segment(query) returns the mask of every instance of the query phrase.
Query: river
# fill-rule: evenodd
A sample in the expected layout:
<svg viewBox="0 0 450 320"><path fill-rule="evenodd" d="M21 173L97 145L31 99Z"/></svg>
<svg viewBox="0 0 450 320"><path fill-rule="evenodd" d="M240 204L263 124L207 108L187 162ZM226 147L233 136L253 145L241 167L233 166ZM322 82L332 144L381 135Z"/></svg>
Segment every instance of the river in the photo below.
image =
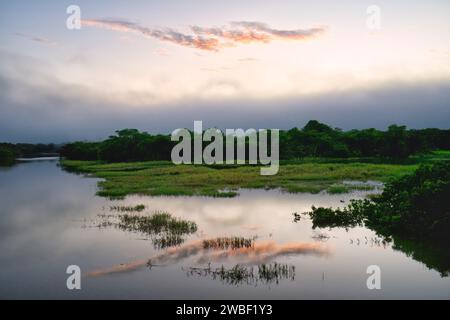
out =
<svg viewBox="0 0 450 320"><path fill-rule="evenodd" d="M324 229L313 230L308 216L300 215L300 221L294 221L293 213L308 211L312 206L344 206L351 198L361 198L367 195L366 191L356 191L349 194L290 194L275 190L240 190L240 196L234 198L129 196L122 200L111 200L96 196L98 179L66 172L58 166L58 160L49 158L42 161L27 161L8 168L0 168L0 298L5 299L29 298L94 299L106 298L121 299L333 299L450 299L450 278L441 272L439 266L427 265L394 248L392 243L385 243L372 231L364 227ZM145 204L147 213L166 211L177 217L194 221L198 226L197 232L185 237L184 242L175 248L157 248L149 237L112 227L98 227L99 215L111 215L110 206ZM247 250L226 249L216 253L197 246L203 240L218 237L243 237L254 239L254 247ZM79 266L82 273L80 290L68 290L66 269L70 264ZM381 290L367 288L368 266L379 266ZM231 269L237 265L244 271L240 277L231 279L218 271ZM274 275L260 270L262 264L276 268L275 262L285 270ZM144 262L155 257L162 262L149 268Z"/></svg>

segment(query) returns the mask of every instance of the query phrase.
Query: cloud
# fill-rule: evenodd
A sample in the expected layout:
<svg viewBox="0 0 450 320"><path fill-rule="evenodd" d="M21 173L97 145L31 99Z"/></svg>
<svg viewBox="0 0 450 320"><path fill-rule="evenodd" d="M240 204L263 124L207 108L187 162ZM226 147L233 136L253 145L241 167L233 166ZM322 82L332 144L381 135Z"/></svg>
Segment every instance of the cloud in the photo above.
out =
<svg viewBox="0 0 450 320"><path fill-rule="evenodd" d="M128 32L137 33L148 37L157 39L161 41L169 42L183 46L195 48L203 50L216 51L219 49L220 45L218 40L214 38L207 38L199 36L184 34L169 28L152 29L135 23L121 20L99 19L82 19L82 25L90 27L94 27L108 29L120 32Z"/></svg>
<svg viewBox="0 0 450 320"><path fill-rule="evenodd" d="M94 140L106 138L116 130L123 128L135 128L153 133L169 133L178 128L192 128L194 120L203 120L204 127L235 128L270 128L289 129L293 127L302 127L309 119L315 119L346 130L357 128L371 128L386 129L388 125L395 123L406 125L411 128L424 128L429 127L448 128L450 121L449 103L450 99L450 79L443 79L409 82L394 80L376 86L333 91L320 94L294 96L281 99L254 99L232 93L240 90L239 84L223 79L212 79L182 100L151 103L149 96L157 95L158 91L123 91L127 98L123 99L122 92L118 95L90 87L87 83L80 84L66 83L63 79L52 76L52 64L36 58L3 54L0 50L0 141L21 142L65 142L77 140Z"/></svg>
<svg viewBox="0 0 450 320"><path fill-rule="evenodd" d="M314 38L324 33L328 29L325 27L321 27L305 29L287 30L281 30L270 28L266 23L258 22L240 21L240 22L231 22L231 28L227 27L221 27L205 28L197 26L192 26L191 28L195 34L213 36L239 43L249 43L254 42L267 43L276 40L305 40L310 38Z"/></svg>
<svg viewBox="0 0 450 320"><path fill-rule="evenodd" d="M255 32L251 30L241 30L233 29L235 30L230 30L219 28L205 28L197 26L192 26L191 28L194 33L199 35L203 35L212 36L239 43L245 43L258 42L267 43L271 41L270 35L263 33ZM230 43L226 46L233 46L234 44Z"/></svg>
<svg viewBox="0 0 450 320"><path fill-rule="evenodd" d="M260 43L268 43L274 40L284 39L285 40L303 40L316 37L325 32L326 28L322 27L306 29L288 30L280 30L271 28L266 24L259 22L248 22L244 21L231 23L231 27L210 27L206 28L194 25L190 27L193 34L185 34L170 28L149 28L136 23L123 20L103 19L86 19L81 21L84 26L108 29L120 32L127 32L138 33L148 37L188 47L209 51L217 51L223 48L236 46L237 44Z"/></svg>
<svg viewBox="0 0 450 320"><path fill-rule="evenodd" d="M54 45L58 44L56 42L46 38L30 35L25 34L21 33L17 33L13 34L19 37L22 37L31 41L37 42L48 45Z"/></svg>
<svg viewBox="0 0 450 320"><path fill-rule="evenodd" d="M256 22L240 21L230 23L234 26L244 27L249 32L260 32L269 36L273 38L279 39L294 40L302 40L316 37L323 34L327 29L327 27L319 27L306 29L288 30L280 30L271 28L266 24L261 22Z"/></svg>

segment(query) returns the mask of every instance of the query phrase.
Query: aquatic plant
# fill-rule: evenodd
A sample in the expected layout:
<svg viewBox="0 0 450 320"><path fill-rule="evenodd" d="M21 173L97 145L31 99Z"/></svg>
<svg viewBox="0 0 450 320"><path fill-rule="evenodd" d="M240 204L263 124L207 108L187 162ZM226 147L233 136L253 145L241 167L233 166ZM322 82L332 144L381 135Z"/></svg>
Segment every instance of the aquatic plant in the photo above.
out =
<svg viewBox="0 0 450 320"><path fill-rule="evenodd" d="M342 209L338 208L336 209L320 207L318 208L312 206L312 211L308 213L313 223L313 229L317 228L334 227L354 227L362 224L364 217L360 209L359 211L360 203L351 199L351 204L347 207Z"/></svg>
<svg viewBox="0 0 450 320"><path fill-rule="evenodd" d="M286 279L295 280L295 265L279 264L275 262L271 264L262 264L258 266L258 278L262 281L266 283L270 283L274 282L278 284L281 279Z"/></svg>
<svg viewBox="0 0 450 320"><path fill-rule="evenodd" d="M142 204L137 204L139 205L131 206L110 206L110 210L112 211L129 212L140 212L144 210L145 210L146 206Z"/></svg>
<svg viewBox="0 0 450 320"><path fill-rule="evenodd" d="M181 245L185 240L185 239L182 235L175 233L165 233L152 237L152 241L154 248L160 250Z"/></svg>
<svg viewBox="0 0 450 320"><path fill-rule="evenodd" d="M225 284L238 286L243 284L248 285L256 285L260 283L265 284L279 284L280 280L286 279L295 280L295 265L281 264L276 262L268 264L259 264L256 268L253 266L246 266L238 264L230 268L226 268L223 264L220 268L211 268L210 262L206 268L190 267L187 272L188 277L189 276L209 277L214 280L218 280Z"/></svg>
<svg viewBox="0 0 450 320"><path fill-rule="evenodd" d="M248 248L253 247L254 243L254 238L232 237L219 237L214 239L209 239L203 240L203 248L206 249L216 249L216 250L220 249L222 250L231 249Z"/></svg>
<svg viewBox="0 0 450 320"><path fill-rule="evenodd" d="M311 238L312 238L317 241L326 241L331 237L327 235L327 234L319 232L315 232L312 236Z"/></svg>
<svg viewBox="0 0 450 320"><path fill-rule="evenodd" d="M100 214L96 216L101 221L94 220L95 224L98 228L115 227L125 231L136 232L148 237L144 240L151 240L156 250L157 249L164 249L170 247L181 245L185 240L185 236L197 232L197 226L195 222L174 217L170 214L166 212L156 212L150 215L136 214L121 214L117 215L105 214ZM136 211L136 207L117 207L118 208L127 208L122 211L129 211L130 208Z"/></svg>
<svg viewBox="0 0 450 320"><path fill-rule="evenodd" d="M195 222L172 217L172 215L166 212L157 212L149 216L125 214L119 216L119 228L132 231L138 231L150 235L165 232L173 234L189 234L197 231L197 226Z"/></svg>

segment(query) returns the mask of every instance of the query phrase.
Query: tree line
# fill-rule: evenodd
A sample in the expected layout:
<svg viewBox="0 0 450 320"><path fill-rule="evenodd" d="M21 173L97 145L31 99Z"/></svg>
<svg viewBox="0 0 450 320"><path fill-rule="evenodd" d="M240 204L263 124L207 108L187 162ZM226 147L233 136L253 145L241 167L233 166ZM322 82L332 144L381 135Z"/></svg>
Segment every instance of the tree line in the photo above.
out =
<svg viewBox="0 0 450 320"><path fill-rule="evenodd" d="M60 150L60 146L53 144L38 144L20 143L16 144L10 143L0 143L0 165L8 165L14 163L15 159L21 157L40 155L47 154L58 154Z"/></svg>
<svg viewBox="0 0 450 320"><path fill-rule="evenodd" d="M439 149L450 149L450 130L432 129L408 130L405 126L391 125L385 132L374 128L368 129L344 131L311 119L302 129L296 128L280 131L280 160L301 159L307 157L337 157L341 158L354 157L379 157L397 159L404 159L411 155ZM61 156L75 160L97 160L112 162L171 160L171 150L177 142L171 141L170 136L160 134L154 135L134 129L116 130L116 134L101 142L88 142L80 141L66 144L61 149Z"/></svg>

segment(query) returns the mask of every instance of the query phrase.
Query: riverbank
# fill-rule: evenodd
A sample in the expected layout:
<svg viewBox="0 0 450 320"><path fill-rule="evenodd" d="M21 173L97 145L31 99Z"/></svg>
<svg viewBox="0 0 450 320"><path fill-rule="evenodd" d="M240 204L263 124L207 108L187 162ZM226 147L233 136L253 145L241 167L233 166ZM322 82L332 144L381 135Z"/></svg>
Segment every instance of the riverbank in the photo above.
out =
<svg viewBox="0 0 450 320"><path fill-rule="evenodd" d="M233 197L239 194L237 190L241 188L261 188L266 189L279 188L287 192L302 192L317 193L321 191L326 191L330 193L344 193L357 189L369 190L376 188L376 184L362 182L379 181L384 183L401 176L414 172L421 163L428 163L438 160L450 160L450 151L438 151L427 155L413 157L401 163L382 163L382 159L370 158L360 159L356 158L350 159L306 159L294 161L281 162L279 173L273 176L260 176L260 166L237 166L217 165L213 166L199 165L181 165L177 166L167 161L130 162L124 163L103 163L96 161L61 160L61 166L69 171L83 173L103 179L99 184L98 195L113 198L121 198L131 194L156 195L195 195L219 197Z"/></svg>

